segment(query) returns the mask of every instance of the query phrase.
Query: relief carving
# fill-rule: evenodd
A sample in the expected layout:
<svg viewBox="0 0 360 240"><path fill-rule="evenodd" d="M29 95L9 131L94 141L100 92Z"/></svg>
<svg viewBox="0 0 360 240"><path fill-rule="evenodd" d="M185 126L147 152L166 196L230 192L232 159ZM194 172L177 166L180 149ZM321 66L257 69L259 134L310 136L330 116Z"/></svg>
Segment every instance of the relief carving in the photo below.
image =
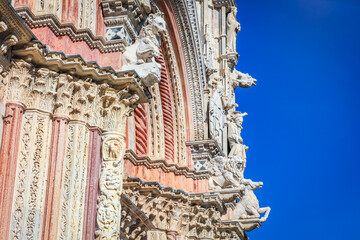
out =
<svg viewBox="0 0 360 240"><path fill-rule="evenodd" d="M226 188L241 188L241 180L243 179L243 175L245 167L245 161L239 157L235 156L231 158L227 158L220 156L210 159L208 171L209 169L211 176L209 180L209 190L220 190Z"/></svg>
<svg viewBox="0 0 360 240"><path fill-rule="evenodd" d="M121 141L119 138L111 137L106 139L103 144L103 156L104 160L109 161L115 160L119 160L119 159L123 146L121 146Z"/></svg>
<svg viewBox="0 0 360 240"><path fill-rule="evenodd" d="M33 70L32 65L28 63L23 60L14 59L10 65L9 74L5 77L8 80L2 80L7 83L7 86L5 96L6 101L15 101L24 103L28 97L29 93L29 87L31 83L33 78L32 74Z"/></svg>
<svg viewBox="0 0 360 240"><path fill-rule="evenodd" d="M105 133L103 145L103 160L101 164L101 171L99 183L99 193L97 203L97 224L98 228L95 233L96 239L118 239L120 235L120 220L121 208L120 201L122 189L122 181L123 159L125 148L124 138L113 133Z"/></svg>
<svg viewBox="0 0 360 240"><path fill-rule="evenodd" d="M55 105L54 106L54 113L55 115L59 115L68 116L72 108L71 101L73 89L73 84L71 84L71 80L74 78L67 74L60 74L59 77L57 88Z"/></svg>
<svg viewBox="0 0 360 240"><path fill-rule="evenodd" d="M30 87L31 90L29 96L28 101L26 101L26 105L30 108L40 109L52 113L55 102L54 96L56 95L57 79L58 74L45 68L38 68L32 81Z"/></svg>

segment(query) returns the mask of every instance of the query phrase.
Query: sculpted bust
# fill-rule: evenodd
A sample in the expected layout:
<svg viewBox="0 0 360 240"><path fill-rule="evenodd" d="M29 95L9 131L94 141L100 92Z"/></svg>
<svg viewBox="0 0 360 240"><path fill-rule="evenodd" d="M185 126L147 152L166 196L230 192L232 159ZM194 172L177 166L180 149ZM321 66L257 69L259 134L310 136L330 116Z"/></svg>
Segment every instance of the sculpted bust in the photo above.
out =
<svg viewBox="0 0 360 240"><path fill-rule="evenodd" d="M231 157L235 156L239 157L244 160L246 160L246 152L248 148L247 146L243 145L243 140L241 136L242 125L243 121L243 117L247 115L247 113L234 112L232 115L232 121L230 121L228 129L228 139L230 147L230 152L228 156Z"/></svg>

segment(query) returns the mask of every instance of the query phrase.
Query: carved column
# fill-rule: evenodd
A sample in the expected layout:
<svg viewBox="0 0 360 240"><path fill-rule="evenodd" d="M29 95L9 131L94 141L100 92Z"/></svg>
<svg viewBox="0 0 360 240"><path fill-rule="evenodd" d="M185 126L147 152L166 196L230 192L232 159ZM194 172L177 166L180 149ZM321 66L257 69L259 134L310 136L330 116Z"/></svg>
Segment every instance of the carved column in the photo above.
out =
<svg viewBox="0 0 360 240"><path fill-rule="evenodd" d="M134 109L139 99L138 94L132 94L125 89L118 92L112 89L107 89L102 99L104 132L103 136L102 151L102 156L101 171L99 183L99 190L97 212L97 226L98 228L95 234L96 239L119 239L120 236L121 208L120 200L122 191L122 179L124 159L123 160L126 146L125 141L126 119Z"/></svg>
<svg viewBox="0 0 360 240"><path fill-rule="evenodd" d="M19 135L20 137L22 119L24 111L24 105L20 103L7 103L6 106L4 125L0 155L0 182L0 191L1 196L0 201L0 236L7 236L9 229L11 210L12 201L13 197L14 187L17 159L19 146Z"/></svg>
<svg viewBox="0 0 360 240"><path fill-rule="evenodd" d="M25 238L32 239L41 239L42 219L45 211L45 207L44 203L46 198L47 174L49 165L52 125L51 115L55 101L54 99L58 77L57 73L44 68L40 68L24 77L30 79L28 88L28 93L24 99L27 107L23 117L20 136L18 140L20 144L16 170L16 176L14 186L14 198L11 211L9 239L21 239Z"/></svg>
<svg viewBox="0 0 360 240"><path fill-rule="evenodd" d="M98 89L97 85L89 82L74 78L72 81L65 81L58 92L58 94L66 95L70 92L71 100L69 107L69 114L70 118L65 146L65 154L62 172L62 177L60 203L60 212L57 221L57 232L56 239L80 239L83 235L83 230L86 193L89 153L90 131L88 125L89 119L92 113L89 109L94 105L98 105L94 100ZM68 108L66 104L60 107Z"/></svg>
<svg viewBox="0 0 360 240"><path fill-rule="evenodd" d="M55 116L53 119L52 131L51 150L50 160L47 179L48 183L45 205L45 215L43 219L43 239L55 239L56 235L56 221L58 218L60 209L61 185L63 162L65 154L65 148L66 136L67 128L69 120L67 117Z"/></svg>
<svg viewBox="0 0 360 240"><path fill-rule="evenodd" d="M63 166L65 155L66 138L69 120L69 116L72 87L69 82L73 78L65 74L60 74L57 83L56 100L54 106L54 114L52 126L51 152L47 178L48 183L45 204L45 214L43 220L43 224L42 235L43 239L55 239L57 235L57 220L59 216L62 186L62 178Z"/></svg>

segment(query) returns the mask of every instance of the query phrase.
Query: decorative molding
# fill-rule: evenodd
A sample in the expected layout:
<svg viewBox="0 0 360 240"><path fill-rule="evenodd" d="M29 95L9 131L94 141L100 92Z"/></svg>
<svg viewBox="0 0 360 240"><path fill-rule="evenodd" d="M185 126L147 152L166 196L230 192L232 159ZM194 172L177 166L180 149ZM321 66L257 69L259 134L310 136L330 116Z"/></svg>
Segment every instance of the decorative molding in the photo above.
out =
<svg viewBox="0 0 360 240"><path fill-rule="evenodd" d="M96 83L105 83L114 88L119 89L128 89L137 93L140 98L139 103L147 102L150 95L150 93L139 78L137 74L134 70L116 72L112 67L101 68L96 62L87 62L80 56L67 56L63 53L59 52L46 52L46 50L42 44L38 42L31 42L21 47L19 47L13 50L14 57L22 58L39 66L45 67L53 71L67 73L80 78L89 79Z"/></svg>
<svg viewBox="0 0 360 240"><path fill-rule="evenodd" d="M236 6L235 0L214 0L213 2L216 8L217 7L223 7L221 6L227 7Z"/></svg>
<svg viewBox="0 0 360 240"><path fill-rule="evenodd" d="M196 141L192 141L186 142L186 146L190 146L191 150L192 158L194 162L194 170L198 172L207 171L208 167L207 165L209 160L216 157L217 156L224 156L224 154L221 148L216 140L210 139L208 140Z"/></svg>
<svg viewBox="0 0 360 240"><path fill-rule="evenodd" d="M187 167L183 166L178 166L178 164L171 164L164 160L165 159L160 159L154 160L147 156L138 156L133 150L129 149L127 149L124 158L128 160L133 164L136 166L142 165L150 169L159 168L160 168L165 172L172 172L176 175L183 175L186 177L191 178L197 180L204 179L208 179L209 177L208 173L206 172L199 172L192 170Z"/></svg>
<svg viewBox="0 0 360 240"><path fill-rule="evenodd" d="M62 176L63 175L61 201L60 200L61 207L58 222L58 231L57 239L78 239L82 237L84 208L85 191L87 167L88 155L89 131L85 124L77 121L70 121L69 123L65 154L64 164Z"/></svg>
<svg viewBox="0 0 360 240"><path fill-rule="evenodd" d="M175 128L176 144L176 156L177 162L181 165L189 166L189 163L186 162L186 150L185 146L186 136L185 130L186 126L184 102L183 93L178 65L175 53L172 44L170 36L168 31L163 35L162 42L162 47L164 58L168 61L166 61L168 72L169 78L172 85L173 95L175 120L174 122Z"/></svg>
<svg viewBox="0 0 360 240"><path fill-rule="evenodd" d="M175 130L174 128L175 124L176 116L174 112L174 105L173 92L171 84L171 80L169 77L168 70L162 52L160 52L160 57L155 60L161 65L161 80L158 85L160 92L161 104L163 115L163 128L164 136L165 158L167 162L174 163L178 163L175 160L177 149L176 150L177 143L175 135Z"/></svg>
<svg viewBox="0 0 360 240"><path fill-rule="evenodd" d="M78 29L71 23L61 23L56 16L52 14L48 14L37 16L35 16L28 7L20 7L15 9L19 16L27 23L30 28L34 28L49 27L56 36L67 36L74 42L85 41L90 48L91 49L98 49L101 53L118 52L123 52L128 43L125 39L121 40L106 41L103 37L99 36L95 36L90 29Z"/></svg>
<svg viewBox="0 0 360 240"><path fill-rule="evenodd" d="M121 200L121 204L122 208L121 213L121 226L120 235L121 239L135 240L139 240L143 238L149 230L155 229L155 227L148 217L126 196L122 193Z"/></svg>
<svg viewBox="0 0 360 240"><path fill-rule="evenodd" d="M198 239L198 238L215 239L238 239L245 240L246 235L239 221L225 222L221 221L221 217L227 213L226 208L223 203L229 201L233 201L233 197L227 200L223 199L219 193L207 194L190 194L183 191L162 187L158 182L144 182L137 178L128 177L124 182L124 195L145 214L158 230L169 232L178 235L179 238L186 237ZM226 236L233 236L238 238L223 238Z"/></svg>
<svg viewBox="0 0 360 240"><path fill-rule="evenodd" d="M194 125L195 140L201 140L205 137L204 121L205 123L204 101L203 90L205 89L206 73L201 44L202 44L197 20L197 16L195 2L194 0L182 0L180 1L170 1L175 17L181 41L181 45L184 54L187 73L191 95L191 106Z"/></svg>
<svg viewBox="0 0 360 240"><path fill-rule="evenodd" d="M48 164L48 160L50 153L51 129L51 122L50 114L40 112L36 110L26 110L24 114L24 118L20 140L21 138L15 184L14 187L15 191L13 204L9 239L39 239L41 236L41 219L44 212L44 207L46 188L46 183Z"/></svg>

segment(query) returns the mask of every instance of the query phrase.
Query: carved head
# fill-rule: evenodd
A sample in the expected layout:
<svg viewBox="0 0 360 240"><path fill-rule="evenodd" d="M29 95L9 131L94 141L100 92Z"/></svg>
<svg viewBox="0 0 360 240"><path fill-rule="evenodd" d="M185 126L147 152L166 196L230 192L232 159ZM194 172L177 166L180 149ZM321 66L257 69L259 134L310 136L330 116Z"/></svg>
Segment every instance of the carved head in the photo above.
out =
<svg viewBox="0 0 360 240"><path fill-rule="evenodd" d="M233 173L235 178L238 179L243 179L243 174L245 167L245 161L240 158L240 157L235 156L230 158L229 158L225 166L227 170Z"/></svg>
<svg viewBox="0 0 360 240"><path fill-rule="evenodd" d="M237 13L237 7L233 6L232 8L231 6L231 11L234 15L235 17Z"/></svg>
<svg viewBox="0 0 360 240"><path fill-rule="evenodd" d="M163 17L163 13L159 12L157 12L157 13L149 15L145 24L146 25L151 25L152 27L153 32L155 35L159 35L161 33L165 32L166 28L166 23Z"/></svg>
<svg viewBox="0 0 360 240"><path fill-rule="evenodd" d="M239 128L240 126L241 128L243 121L243 117L249 114L245 113L247 112L243 113L239 112L234 112L233 115L233 120Z"/></svg>

